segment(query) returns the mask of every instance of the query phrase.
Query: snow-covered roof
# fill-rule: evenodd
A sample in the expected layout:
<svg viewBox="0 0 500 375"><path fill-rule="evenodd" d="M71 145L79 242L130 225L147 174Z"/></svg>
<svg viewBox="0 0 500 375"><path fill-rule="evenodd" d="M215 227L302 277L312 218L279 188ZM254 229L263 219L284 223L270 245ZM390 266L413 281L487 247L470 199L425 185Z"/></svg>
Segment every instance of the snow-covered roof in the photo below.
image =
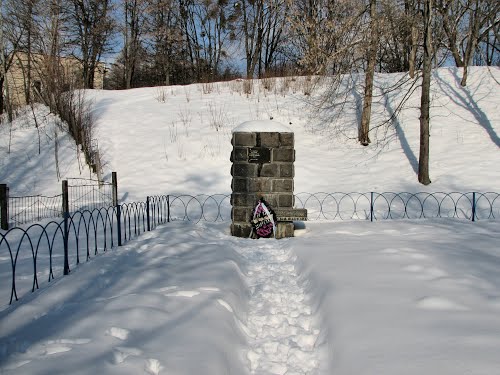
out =
<svg viewBox="0 0 500 375"><path fill-rule="evenodd" d="M255 120L249 121L244 122L232 130L233 133L244 132L273 132L292 133L293 131L289 127L282 124L278 122L271 120Z"/></svg>

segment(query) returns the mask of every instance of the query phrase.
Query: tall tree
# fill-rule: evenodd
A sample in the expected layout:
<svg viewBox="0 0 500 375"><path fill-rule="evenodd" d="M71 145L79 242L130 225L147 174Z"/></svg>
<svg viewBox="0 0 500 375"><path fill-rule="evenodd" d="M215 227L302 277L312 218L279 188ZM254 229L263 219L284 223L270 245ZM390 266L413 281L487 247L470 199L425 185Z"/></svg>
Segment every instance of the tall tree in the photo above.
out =
<svg viewBox="0 0 500 375"><path fill-rule="evenodd" d="M362 146L367 146L370 142L369 133L373 92L373 84L379 41L379 33L377 9L377 0L370 0L370 26L369 28L371 37L369 46L367 50L367 68L365 74L365 82L363 106L358 134L358 139Z"/></svg>
<svg viewBox="0 0 500 375"><path fill-rule="evenodd" d="M237 29L241 38L244 47L246 66L246 74L247 78L252 78L257 70L258 77L262 77L264 72L271 69L279 52L283 39L283 35L286 28L286 15L288 12L288 3L284 0L241 0L234 3L235 11L235 15L238 19Z"/></svg>
<svg viewBox="0 0 500 375"><path fill-rule="evenodd" d="M409 72L410 78L414 77L417 61L417 54L419 34L418 29L420 20L418 8L419 0L404 0L404 2L391 0L379 0L379 10L381 15L379 18L380 49L378 58L379 68L381 72Z"/></svg>
<svg viewBox="0 0 500 375"><path fill-rule="evenodd" d="M327 74L337 76L341 74L352 72L362 68L361 57L365 55L361 46L366 37L363 33L363 29L360 25L366 12L366 7L364 3L356 0L337 1L321 0L287 0L289 5L289 14L288 19L291 25L291 33L289 40L291 46L289 54L300 66L302 74Z"/></svg>
<svg viewBox="0 0 500 375"><path fill-rule="evenodd" d="M446 36L445 44L451 53L457 67L463 67L463 76L461 82L462 87L466 85L468 73L468 68L480 42L489 36L490 30L497 29L500 22L498 15L500 11L500 3L496 0L466 0L462 1L450 0L437 0L436 7L439 13L443 29Z"/></svg>
<svg viewBox="0 0 500 375"><path fill-rule="evenodd" d="M491 66L495 65L500 66L500 19L498 15L500 11L500 3L496 2L490 2L485 5L485 13L489 16L482 32L483 37L478 46L477 52L474 57L474 65L484 65Z"/></svg>
<svg viewBox="0 0 500 375"><path fill-rule="evenodd" d="M175 56L182 53L182 36L179 19L178 8L174 0L153 0L149 9L151 40L151 47L157 76L162 78L157 82L161 82L165 85L170 85L172 73L178 60L183 56Z"/></svg>
<svg viewBox="0 0 500 375"><path fill-rule="evenodd" d="M286 59L285 52L282 47L285 36L289 30L288 29L286 19L286 15L289 11L288 3L284 0L268 0L266 3L266 7L264 27L264 41L259 62L259 77L263 77L263 71L267 72L269 70L273 68L277 61L278 55Z"/></svg>
<svg viewBox="0 0 500 375"><path fill-rule="evenodd" d="M60 97L65 88L65 81L67 78L61 66L62 44L61 40L63 36L62 27L64 20L64 14L63 0L50 0L50 5L46 16L49 20L47 29L45 31L46 35L44 39L45 48L41 57L42 60L40 76L43 81L43 85L45 88L43 96L45 102L55 114L60 110Z"/></svg>
<svg viewBox="0 0 500 375"><path fill-rule="evenodd" d="M249 79L253 78L254 73L261 56L264 37L264 0L242 0L234 4L237 10L240 14L241 19L239 24L244 45L246 65L246 77Z"/></svg>
<svg viewBox="0 0 500 375"><path fill-rule="evenodd" d="M418 46L419 34L418 29L419 11L418 13L420 0L405 0L405 11L407 23L410 31L409 36L408 66L409 74L410 78L415 78L416 63Z"/></svg>
<svg viewBox="0 0 500 375"><path fill-rule="evenodd" d="M5 24L4 21L4 15L3 0L0 0L0 115L4 114L4 105L5 107L4 98L5 100L4 93L4 87L6 78L7 66L6 61L8 57L5 50L4 35L4 28Z"/></svg>
<svg viewBox="0 0 500 375"><path fill-rule="evenodd" d="M433 46L432 44L433 0L423 0L424 4L423 20L424 44L423 64L422 75L421 103L420 112L420 145L419 158L418 181L424 185L432 183L429 176L429 161L430 111L430 88L432 69Z"/></svg>
<svg viewBox="0 0 500 375"><path fill-rule="evenodd" d="M36 5L41 1L35 0L29 0L20 2L13 0L4 0L0 9L2 17L1 27L0 25L2 35L0 45L1 62L0 81L0 114L6 109L11 120L13 112L12 98L10 98L11 89L7 81L7 74L11 68L14 62L19 63L24 79L24 94L27 101L31 101L31 52L35 42L38 38L37 28L38 26L35 21ZM22 58L17 54L22 50L28 58Z"/></svg>
<svg viewBox="0 0 500 375"><path fill-rule="evenodd" d="M147 27L146 9L148 5L146 0L124 0L124 26L123 30L124 38L123 56L124 76L125 88L131 89L139 60L140 55L144 50L142 43L142 37L147 31L146 25Z"/></svg>
<svg viewBox="0 0 500 375"><path fill-rule="evenodd" d="M76 48L73 54L82 64L83 82L85 88L94 88L94 79L96 70L103 54L109 46L111 33L113 32L113 21L110 15L111 7L111 0L68 0L71 2L70 15L70 20L73 40L72 43Z"/></svg>
<svg viewBox="0 0 500 375"><path fill-rule="evenodd" d="M25 75L25 85L24 90L26 103L31 103L31 93L32 61L32 47L33 43L34 23L33 21L34 17L34 12L35 4L36 0L28 0L24 3L25 5L25 13L24 19L26 34L26 43L27 63Z"/></svg>

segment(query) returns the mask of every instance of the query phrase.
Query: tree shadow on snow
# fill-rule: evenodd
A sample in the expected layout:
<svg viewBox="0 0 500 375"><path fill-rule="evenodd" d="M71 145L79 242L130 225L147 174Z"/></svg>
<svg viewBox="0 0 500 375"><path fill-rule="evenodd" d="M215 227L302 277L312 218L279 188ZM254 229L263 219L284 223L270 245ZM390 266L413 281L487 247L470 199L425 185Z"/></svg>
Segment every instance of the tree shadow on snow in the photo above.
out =
<svg viewBox="0 0 500 375"><path fill-rule="evenodd" d="M500 138L493 127L486 113L479 107L478 102L486 97L486 96L492 92L489 92L479 99L475 99L469 86L463 87L460 85L461 79L458 75L458 68L452 71L455 78L455 86L445 80L439 79L436 81L444 93L448 94L449 99L459 106L471 113L474 117L479 125L484 128L490 138L495 145L500 148ZM481 80L481 83L484 79L484 75ZM477 86L481 87L482 83Z"/></svg>

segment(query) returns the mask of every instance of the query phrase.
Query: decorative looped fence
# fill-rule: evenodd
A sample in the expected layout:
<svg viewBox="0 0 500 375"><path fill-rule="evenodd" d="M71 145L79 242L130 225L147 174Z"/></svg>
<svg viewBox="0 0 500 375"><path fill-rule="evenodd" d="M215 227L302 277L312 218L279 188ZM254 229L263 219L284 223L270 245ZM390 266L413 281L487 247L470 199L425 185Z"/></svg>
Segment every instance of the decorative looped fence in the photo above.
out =
<svg viewBox="0 0 500 375"><path fill-rule="evenodd" d="M438 218L451 218L466 219L471 221L500 218L500 194L493 192L480 193L476 192L465 193L455 192L435 192L431 193L423 192L414 193L406 192L397 193L393 192L387 192L379 193L375 192L359 193L355 192L349 193L336 192L334 193L300 193L295 195L295 207L308 208L308 220L372 220Z"/></svg>
<svg viewBox="0 0 500 375"><path fill-rule="evenodd" d="M16 227L6 231L0 231L0 285L10 285L10 295L1 296L5 289L0 290L0 311L4 304L13 302L29 291L35 292L44 278L49 282L59 275L68 273L81 262L109 249L121 245L147 231L153 230L159 225L174 221L208 222L225 222L231 219L230 194L200 195L163 195L147 197L146 201L117 204L116 182L111 194L114 204L97 208L85 208L70 213L69 201L64 193L63 220L34 224L26 228ZM491 192L487 193L370 193L300 193L295 195L295 207L308 209L308 220L372 220L434 218L451 218L472 220L500 219L500 194Z"/></svg>

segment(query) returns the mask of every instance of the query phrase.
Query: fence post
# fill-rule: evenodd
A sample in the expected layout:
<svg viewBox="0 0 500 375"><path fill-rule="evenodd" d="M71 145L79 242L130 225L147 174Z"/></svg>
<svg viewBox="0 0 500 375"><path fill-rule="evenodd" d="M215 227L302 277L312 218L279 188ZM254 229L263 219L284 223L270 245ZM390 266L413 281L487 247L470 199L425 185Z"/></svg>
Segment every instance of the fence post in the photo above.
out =
<svg viewBox="0 0 500 375"><path fill-rule="evenodd" d="M169 195L167 195L167 222L170 222L170 202Z"/></svg>
<svg viewBox="0 0 500 375"><path fill-rule="evenodd" d="M64 223L64 236L63 240L64 246L64 275L68 275L70 271L69 267L68 250L69 222L68 224L69 216L69 203L68 184L68 180L62 180L62 200L63 198L62 204Z"/></svg>
<svg viewBox="0 0 500 375"><path fill-rule="evenodd" d="M472 194L472 221L475 222L476 210L476 194L474 191Z"/></svg>
<svg viewBox="0 0 500 375"><path fill-rule="evenodd" d="M118 185L117 174L116 172L112 172L112 194L113 206L115 207L116 211L117 224L117 228L118 246L122 246L121 224L121 206L119 205L118 198Z"/></svg>
<svg viewBox="0 0 500 375"><path fill-rule="evenodd" d="M8 210L9 196L9 189L7 185L5 184L0 184L0 229L4 230L8 230L9 224L9 219L8 215L9 209Z"/></svg>
<svg viewBox="0 0 500 375"><path fill-rule="evenodd" d="M150 198L151 197L147 196L146 201L146 205L147 223L147 231L149 231L151 230L150 221Z"/></svg>
<svg viewBox="0 0 500 375"><path fill-rule="evenodd" d="M112 194L113 206L115 206L115 208L118 204L118 198L117 179L117 174L116 172L112 172Z"/></svg>
<svg viewBox="0 0 500 375"><path fill-rule="evenodd" d="M370 206L370 221L373 222L373 197L374 193L372 192L371 191Z"/></svg>

